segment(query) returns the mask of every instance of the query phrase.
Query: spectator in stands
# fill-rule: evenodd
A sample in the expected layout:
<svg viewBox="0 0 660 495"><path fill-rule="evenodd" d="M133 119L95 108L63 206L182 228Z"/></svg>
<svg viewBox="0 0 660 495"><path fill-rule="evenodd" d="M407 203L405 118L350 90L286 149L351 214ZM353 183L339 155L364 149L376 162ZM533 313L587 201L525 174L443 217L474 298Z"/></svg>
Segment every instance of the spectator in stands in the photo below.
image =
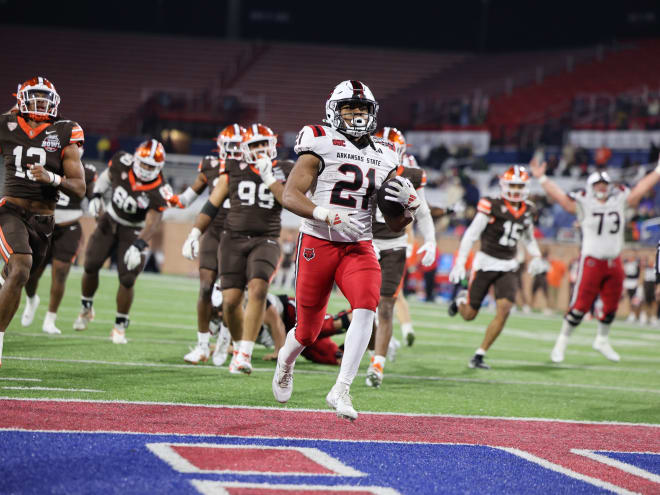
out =
<svg viewBox="0 0 660 495"><path fill-rule="evenodd" d="M100 160L105 162L109 156L108 152L110 151L111 143L107 137L103 136L98 140L97 144L97 148L98 156Z"/></svg>
<svg viewBox="0 0 660 495"><path fill-rule="evenodd" d="M604 142L601 147L596 150L595 155L595 163L596 169L604 171L606 168L608 163L612 156L612 152L610 148L608 148Z"/></svg>
<svg viewBox="0 0 660 495"><path fill-rule="evenodd" d="M559 312L559 291L564 275L566 274L567 268L566 264L561 259L555 258L548 258L549 260L550 267L547 273L548 291L548 308Z"/></svg>

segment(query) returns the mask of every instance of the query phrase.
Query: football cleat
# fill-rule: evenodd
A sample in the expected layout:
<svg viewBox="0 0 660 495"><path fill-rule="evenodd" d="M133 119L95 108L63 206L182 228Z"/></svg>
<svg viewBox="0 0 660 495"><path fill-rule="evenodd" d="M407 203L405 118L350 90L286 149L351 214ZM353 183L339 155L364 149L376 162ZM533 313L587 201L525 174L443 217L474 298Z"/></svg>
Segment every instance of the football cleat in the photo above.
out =
<svg viewBox="0 0 660 495"><path fill-rule="evenodd" d="M335 384L326 396L326 402L331 408L335 409L338 417L343 419L347 419L353 421L359 416L352 404L352 399L350 395L348 386Z"/></svg>
<svg viewBox="0 0 660 495"><path fill-rule="evenodd" d="M220 331L218 337L212 357L213 364L216 366L222 366L226 361L228 354L228 349L231 342L231 336L228 328L221 324Z"/></svg>
<svg viewBox="0 0 660 495"><path fill-rule="evenodd" d="M372 360L367 371L367 374L365 382L367 386L377 388L381 386L383 380L384 374L383 367L378 363L376 363Z"/></svg>
<svg viewBox="0 0 660 495"><path fill-rule="evenodd" d="M54 323L50 323L48 324L44 323L42 327L42 330L44 333L56 335L56 334L60 334L63 332L56 327Z"/></svg>
<svg viewBox="0 0 660 495"><path fill-rule="evenodd" d="M596 337L596 338L592 346L594 350L598 351L609 360L615 362L619 362L620 358L619 354L612 348L607 337Z"/></svg>
<svg viewBox="0 0 660 495"><path fill-rule="evenodd" d="M195 347L191 349L189 353L184 356L184 361L185 361L191 364L198 364L201 360L201 362L205 362L209 359L210 353L209 349L208 344L202 344L198 343Z"/></svg>
<svg viewBox="0 0 660 495"><path fill-rule="evenodd" d="M559 363L563 362L568 341L568 338L565 336L560 334L557 339L550 356L553 363Z"/></svg>
<svg viewBox="0 0 660 495"><path fill-rule="evenodd" d="M238 372L245 374L251 374L252 370L251 359L251 355L241 352L239 352L237 359L237 368Z"/></svg>
<svg viewBox="0 0 660 495"><path fill-rule="evenodd" d="M412 346L415 340L415 335L414 330L409 330L411 331L405 332L403 333L403 337L408 347Z"/></svg>
<svg viewBox="0 0 660 495"><path fill-rule="evenodd" d="M93 308L87 309L83 308L73 324L73 329L77 331L83 331L87 329L90 322L94 320L95 313Z"/></svg>
<svg viewBox="0 0 660 495"><path fill-rule="evenodd" d="M233 374L239 374L241 373L237 370L237 366L238 352L237 348L235 347L232 354L232 358L230 362L230 364L228 368L230 373Z"/></svg>
<svg viewBox="0 0 660 495"><path fill-rule="evenodd" d="M127 344L128 342L125 336L125 330L123 329L113 328L111 332L111 339L113 344Z"/></svg>
<svg viewBox="0 0 660 495"><path fill-rule="evenodd" d="M22 326L26 327L32 324L36 313L37 308L40 302L39 296L35 294L32 298L27 297L25 306L24 311L21 318L21 322Z"/></svg>
<svg viewBox="0 0 660 495"><path fill-rule="evenodd" d="M484 356L476 354L475 354L469 362L468 364L469 368L476 368L488 370L491 367L483 361Z"/></svg>
<svg viewBox="0 0 660 495"><path fill-rule="evenodd" d="M467 303L467 290L464 289L459 291L456 297L450 304L448 310L448 315L451 317L455 316L458 312L460 303L461 304Z"/></svg>
<svg viewBox="0 0 660 495"><path fill-rule="evenodd" d="M285 403L291 398L293 387L293 370L294 366L292 365L281 364L278 358L272 382L272 388L273 394L276 400L281 403Z"/></svg>

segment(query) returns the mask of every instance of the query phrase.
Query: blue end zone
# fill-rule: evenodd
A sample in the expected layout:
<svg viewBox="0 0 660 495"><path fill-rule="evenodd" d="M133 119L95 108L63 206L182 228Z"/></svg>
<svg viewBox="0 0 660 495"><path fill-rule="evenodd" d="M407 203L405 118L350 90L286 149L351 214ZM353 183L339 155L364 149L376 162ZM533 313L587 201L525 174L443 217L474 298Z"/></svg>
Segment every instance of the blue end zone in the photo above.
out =
<svg viewBox="0 0 660 495"><path fill-rule="evenodd" d="M606 452L596 451L595 453L605 456L636 467L657 475L660 475L660 454L646 453L636 453L614 452L604 451Z"/></svg>
<svg viewBox="0 0 660 495"><path fill-rule="evenodd" d="M327 485L377 486L394 488L401 493L422 494L433 493L500 494L523 493L583 494L610 493L592 485L549 470L499 449L476 445L415 444L248 438L228 438L160 435L83 433L79 434L3 431L0 436L0 493L40 494L45 493L197 493L189 482L194 479L232 481ZM353 468L368 474L364 477L292 476L195 474L180 474L144 446L155 442L232 444L308 447L317 448Z"/></svg>

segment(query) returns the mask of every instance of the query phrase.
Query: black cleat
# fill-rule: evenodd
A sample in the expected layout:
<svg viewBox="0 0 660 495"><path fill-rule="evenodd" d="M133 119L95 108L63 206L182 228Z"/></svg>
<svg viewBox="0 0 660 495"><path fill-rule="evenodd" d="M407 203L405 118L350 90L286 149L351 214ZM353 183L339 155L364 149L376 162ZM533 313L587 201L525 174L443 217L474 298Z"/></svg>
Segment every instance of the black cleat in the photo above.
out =
<svg viewBox="0 0 660 495"><path fill-rule="evenodd" d="M411 333L406 334L405 338L407 346L409 346L409 347L413 345L415 339L415 335L414 332L409 332Z"/></svg>
<svg viewBox="0 0 660 495"><path fill-rule="evenodd" d="M482 355L475 354L471 359L468 364L469 368L475 368L486 369L486 370L490 369L490 366L486 364L483 360L484 356Z"/></svg>
<svg viewBox="0 0 660 495"><path fill-rule="evenodd" d="M448 310L448 314L450 317L454 317L458 312L458 306L455 300L453 300L449 305Z"/></svg>

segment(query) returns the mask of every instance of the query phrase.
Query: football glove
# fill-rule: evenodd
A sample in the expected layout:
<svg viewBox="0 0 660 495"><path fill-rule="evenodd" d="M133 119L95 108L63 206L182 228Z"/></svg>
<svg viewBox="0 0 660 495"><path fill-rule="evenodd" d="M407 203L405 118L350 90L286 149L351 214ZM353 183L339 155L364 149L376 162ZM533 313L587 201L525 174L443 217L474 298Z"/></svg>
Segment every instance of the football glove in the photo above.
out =
<svg viewBox="0 0 660 495"><path fill-rule="evenodd" d="M272 167L272 161L267 156L261 155L257 159L255 165L261 177L262 182L269 188L276 180L273 174Z"/></svg>
<svg viewBox="0 0 660 495"><path fill-rule="evenodd" d="M458 262L461 260L457 260L449 275L449 279L452 284L457 284L461 282L466 276L465 262Z"/></svg>
<svg viewBox="0 0 660 495"><path fill-rule="evenodd" d="M194 227L189 234L182 248L182 254L186 259L193 260L198 256L199 252L199 239L201 235L201 232L198 228Z"/></svg>
<svg viewBox="0 0 660 495"><path fill-rule="evenodd" d="M385 197L386 200L397 202L403 205L408 210L416 210L421 204L421 202L414 187L409 179L399 176L397 176L386 185L385 191L387 194Z"/></svg>
<svg viewBox="0 0 660 495"><path fill-rule="evenodd" d="M435 260L436 256L436 242L426 242L417 250L417 254L422 254L421 264L424 266L428 266L432 265Z"/></svg>
<svg viewBox="0 0 660 495"><path fill-rule="evenodd" d="M131 271L137 268L141 264L142 260L142 251L148 246L147 242L142 239L138 238L133 243L126 251L123 260L128 270Z"/></svg>
<svg viewBox="0 0 660 495"><path fill-rule="evenodd" d="M314 218L325 222L333 229L349 237L358 237L365 228L366 226L352 217L358 213L355 211L333 210L318 206L314 209L313 214Z"/></svg>
<svg viewBox="0 0 660 495"><path fill-rule="evenodd" d="M95 217L99 216L103 209L103 203L101 195L95 196L91 199L89 201L88 207L88 211L91 216Z"/></svg>

